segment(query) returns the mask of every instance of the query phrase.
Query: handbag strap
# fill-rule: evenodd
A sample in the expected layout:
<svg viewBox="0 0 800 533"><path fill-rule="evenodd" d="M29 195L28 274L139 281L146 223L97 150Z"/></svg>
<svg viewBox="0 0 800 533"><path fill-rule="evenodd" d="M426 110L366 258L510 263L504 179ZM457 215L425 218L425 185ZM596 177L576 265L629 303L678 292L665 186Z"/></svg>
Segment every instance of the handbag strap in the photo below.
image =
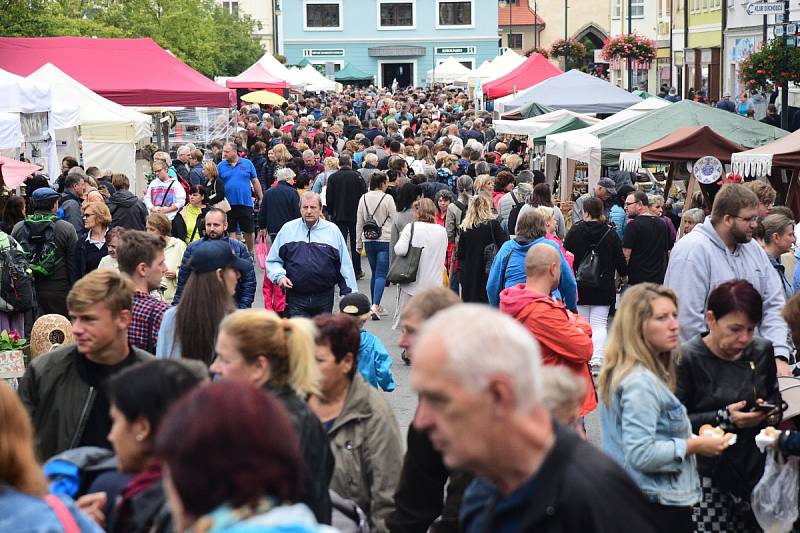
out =
<svg viewBox="0 0 800 533"><path fill-rule="evenodd" d="M611 232L612 228L608 227L607 231L606 231L598 242L592 246L592 249L597 249L602 242L609 233Z"/></svg>
<svg viewBox="0 0 800 533"><path fill-rule="evenodd" d="M413 241L414 229L414 223L412 220L411 225L410 236L406 252L406 256L410 251L412 246Z"/></svg>
<svg viewBox="0 0 800 533"><path fill-rule="evenodd" d="M501 276L500 291L504 290L505 288L506 276L507 270L511 257L514 252L513 248L507 255L504 259L502 265Z"/></svg>
<svg viewBox="0 0 800 533"><path fill-rule="evenodd" d="M168 186L162 198L161 202L160 207L164 207L164 205L167 199L168 193L171 189L176 180L172 180L168 185Z"/></svg>
<svg viewBox="0 0 800 533"><path fill-rule="evenodd" d="M59 522L63 528L65 533L81 533L81 530L66 505L55 495L48 494L44 498L49 507L53 510L56 515Z"/></svg>

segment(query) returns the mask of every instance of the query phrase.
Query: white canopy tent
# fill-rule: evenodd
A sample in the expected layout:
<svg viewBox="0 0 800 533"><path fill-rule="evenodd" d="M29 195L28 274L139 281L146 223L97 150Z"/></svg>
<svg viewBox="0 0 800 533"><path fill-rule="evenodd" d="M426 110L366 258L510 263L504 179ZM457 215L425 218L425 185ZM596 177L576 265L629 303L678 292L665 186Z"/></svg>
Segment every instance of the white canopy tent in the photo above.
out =
<svg viewBox="0 0 800 533"><path fill-rule="evenodd" d="M602 79L574 69L560 75L549 78L514 95L509 95L495 100L495 109L501 113L507 113L516 110L534 102L555 109L569 109L576 112L585 113L617 113L641 101L641 98Z"/></svg>
<svg viewBox="0 0 800 533"><path fill-rule="evenodd" d="M601 140L593 134L609 127L669 105L669 101L656 98L648 98L587 128L547 136L545 150L547 157L547 171L548 179L551 183L555 175L556 163L556 158L561 160L561 176L568 176L567 180L562 180L561 197L565 201L571 184L572 170L575 161L583 162L588 164L589 184L590 189L594 187L599 180L602 169L601 160Z"/></svg>
<svg viewBox="0 0 800 533"><path fill-rule="evenodd" d="M484 60L479 67L472 70L469 77L471 79L479 79L488 80L492 73L492 64L491 60Z"/></svg>
<svg viewBox="0 0 800 533"><path fill-rule="evenodd" d="M489 69L489 75L485 82L491 81L507 74L526 61L526 57L515 52L509 48L501 55L492 60Z"/></svg>
<svg viewBox="0 0 800 533"><path fill-rule="evenodd" d="M312 65L306 65L301 68L292 67L289 69L292 75L291 81L292 85L296 84L302 86L303 90L312 92L333 91L341 91L341 84L327 78L323 75Z"/></svg>
<svg viewBox="0 0 800 533"><path fill-rule="evenodd" d="M137 143L151 138L151 117L124 107L95 93L72 78L52 64L47 63L31 74L27 79L50 84L61 98L67 99L79 107L81 120L80 135L82 142L83 160L85 165L108 169L127 174L135 184L136 172L135 158ZM75 152L77 156L77 140L75 139ZM70 139L65 139L70 147Z"/></svg>
<svg viewBox="0 0 800 533"><path fill-rule="evenodd" d="M4 135L0 142L0 149L18 151L24 141L33 145L43 144L42 152L48 172L53 178L60 169L56 152L52 96L52 90L49 84L29 80L0 69L0 120L5 124L0 127ZM69 113L66 109L61 118L68 120Z"/></svg>
<svg viewBox="0 0 800 533"><path fill-rule="evenodd" d="M522 120L495 120L492 124L496 134L533 135L561 121L565 118L571 116L578 117L582 120L592 125L601 122L600 119L587 115L576 113L572 111L561 109L552 112Z"/></svg>
<svg viewBox="0 0 800 533"><path fill-rule="evenodd" d="M471 70L459 62L451 56L440 63L433 69L428 70L426 74L426 83L465 84L468 82L471 72Z"/></svg>

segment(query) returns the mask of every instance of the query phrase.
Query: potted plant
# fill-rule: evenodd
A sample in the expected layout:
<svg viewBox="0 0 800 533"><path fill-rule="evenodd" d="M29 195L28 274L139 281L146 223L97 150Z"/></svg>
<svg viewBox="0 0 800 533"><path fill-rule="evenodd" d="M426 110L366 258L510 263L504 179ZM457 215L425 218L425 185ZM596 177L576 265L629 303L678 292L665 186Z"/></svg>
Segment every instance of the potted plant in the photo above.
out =
<svg viewBox="0 0 800 533"><path fill-rule="evenodd" d="M601 53L602 57L611 62L613 67L617 69L622 61L630 61L632 66L637 69L647 70L655 59L656 55L656 51L655 46L652 40L646 37L634 33L609 37L604 43Z"/></svg>
<svg viewBox="0 0 800 533"><path fill-rule="evenodd" d="M25 369L23 349L27 344L27 340L23 338L14 330L3 330L0 334L0 379L8 379L12 387L16 388L16 379L20 377L24 374Z"/></svg>

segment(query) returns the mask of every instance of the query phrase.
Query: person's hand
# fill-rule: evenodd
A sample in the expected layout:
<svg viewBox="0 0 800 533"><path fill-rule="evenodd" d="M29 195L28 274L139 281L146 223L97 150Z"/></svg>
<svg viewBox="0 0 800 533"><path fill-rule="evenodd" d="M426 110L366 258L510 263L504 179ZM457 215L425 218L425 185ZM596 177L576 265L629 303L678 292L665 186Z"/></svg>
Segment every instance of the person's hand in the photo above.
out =
<svg viewBox="0 0 800 533"><path fill-rule="evenodd" d="M775 359L776 367L776 371L777 377L792 377L792 371L787 361L782 358L776 357Z"/></svg>
<svg viewBox="0 0 800 533"><path fill-rule="evenodd" d="M737 428L750 428L760 426L769 414L762 411L755 411L749 412L743 411L747 404L745 400L726 406L733 423Z"/></svg>
<svg viewBox="0 0 800 533"><path fill-rule="evenodd" d="M103 510L107 500L107 496L106 492L95 493L87 494L79 498L76 503L79 509L101 527L105 527L105 516Z"/></svg>
<svg viewBox="0 0 800 533"><path fill-rule="evenodd" d="M166 271L164 275L165 278L170 279L176 279L177 275L177 272L173 271Z"/></svg>
<svg viewBox="0 0 800 533"><path fill-rule="evenodd" d="M713 436L700 436L688 439L687 444L687 455L697 454L708 457L715 457L720 455L729 446L727 440L721 437Z"/></svg>
<svg viewBox="0 0 800 533"><path fill-rule="evenodd" d="M264 229L260 229L258 233L259 238L262 238L266 236L266 230Z"/></svg>
<svg viewBox="0 0 800 533"><path fill-rule="evenodd" d="M361 255L362 253L363 247L358 247L357 245L356 250L358 255Z"/></svg>
<svg viewBox="0 0 800 533"><path fill-rule="evenodd" d="M289 278L284 276L279 280L278 284L283 290L290 289L294 286Z"/></svg>

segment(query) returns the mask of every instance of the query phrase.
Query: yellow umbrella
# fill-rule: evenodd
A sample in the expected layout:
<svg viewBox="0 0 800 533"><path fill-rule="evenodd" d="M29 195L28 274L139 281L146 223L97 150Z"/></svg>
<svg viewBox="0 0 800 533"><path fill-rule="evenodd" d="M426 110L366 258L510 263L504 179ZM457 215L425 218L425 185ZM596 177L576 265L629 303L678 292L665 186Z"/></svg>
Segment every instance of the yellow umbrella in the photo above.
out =
<svg viewBox="0 0 800 533"><path fill-rule="evenodd" d="M265 90L260 90L244 94L241 99L246 102L255 103L266 105L280 105L287 101L278 94Z"/></svg>

